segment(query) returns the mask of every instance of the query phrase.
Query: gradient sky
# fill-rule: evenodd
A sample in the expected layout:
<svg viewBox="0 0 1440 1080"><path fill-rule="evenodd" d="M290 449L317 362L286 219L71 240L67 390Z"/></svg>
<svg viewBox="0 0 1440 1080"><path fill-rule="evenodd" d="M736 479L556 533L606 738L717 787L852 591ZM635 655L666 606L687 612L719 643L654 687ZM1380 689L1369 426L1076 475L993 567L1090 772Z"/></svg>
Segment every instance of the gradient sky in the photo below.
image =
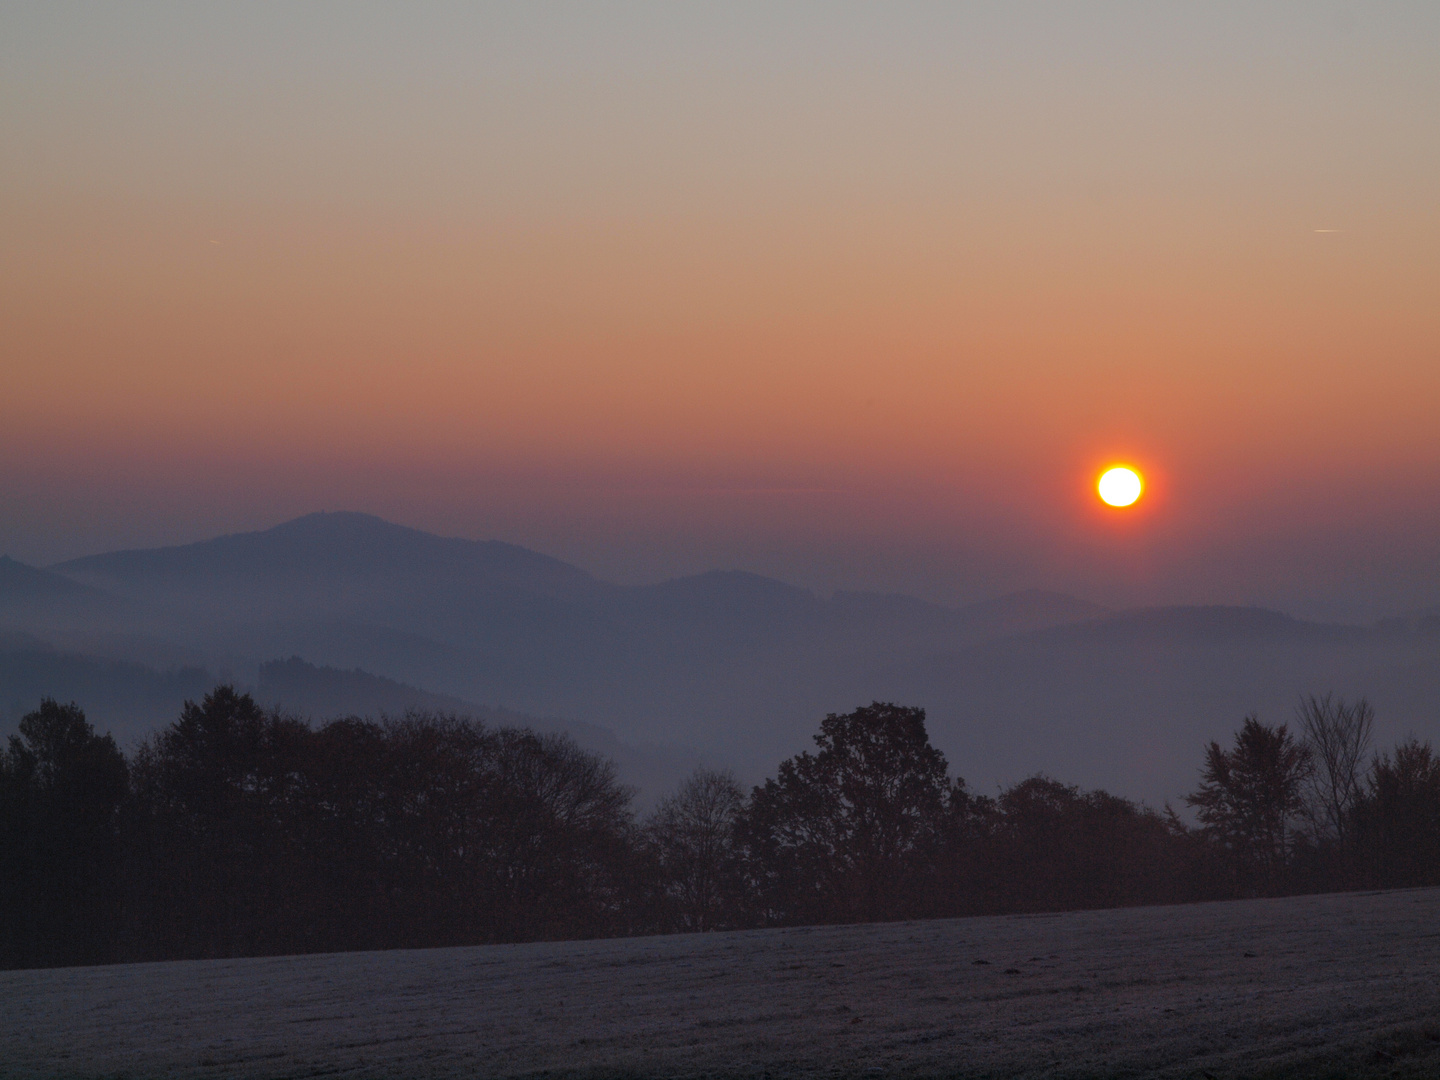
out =
<svg viewBox="0 0 1440 1080"><path fill-rule="evenodd" d="M0 549L32 562L265 526L314 509L360 509L447 534L512 539L628 582L725 565L821 588L889 588L956 602L1029 585L1066 589L1103 602L1263 602L1310 614L1360 618L1440 600L1440 4L938 4L70 5L0 4ZM1134 460L1153 483L1134 513L1101 512L1090 487L1102 464Z"/></svg>

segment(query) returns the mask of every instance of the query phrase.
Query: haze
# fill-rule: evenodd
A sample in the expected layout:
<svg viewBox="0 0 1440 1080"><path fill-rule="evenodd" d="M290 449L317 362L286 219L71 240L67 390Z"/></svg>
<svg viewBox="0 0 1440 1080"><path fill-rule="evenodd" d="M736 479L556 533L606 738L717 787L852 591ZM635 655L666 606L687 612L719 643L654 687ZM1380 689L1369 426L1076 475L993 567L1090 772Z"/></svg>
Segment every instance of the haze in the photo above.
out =
<svg viewBox="0 0 1440 1080"><path fill-rule="evenodd" d="M718 567L752 570L808 587L892 589L951 603L1041 586L1106 604L1256 602L1315 617L1361 620L1436 603L1440 526L1440 246L1440 11L1433 5L910 5L539 6L83 7L9 3L0 10L0 501L0 548L31 564L267 527L312 510L355 509L442 534L504 539L563 558L609 580L639 584ZM1110 460L1136 461L1151 484L1141 514L1105 516L1092 494L1096 470Z"/></svg>

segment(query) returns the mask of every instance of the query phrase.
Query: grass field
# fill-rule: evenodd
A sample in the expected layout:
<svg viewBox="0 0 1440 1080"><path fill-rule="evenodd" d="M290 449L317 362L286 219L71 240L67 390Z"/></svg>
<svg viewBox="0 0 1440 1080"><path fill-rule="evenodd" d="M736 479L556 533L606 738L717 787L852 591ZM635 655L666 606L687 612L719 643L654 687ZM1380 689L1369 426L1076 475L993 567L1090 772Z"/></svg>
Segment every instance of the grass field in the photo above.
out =
<svg viewBox="0 0 1440 1080"><path fill-rule="evenodd" d="M1391 1076L1440 1077L1440 888L1060 914L592 941L0 973L0 1073L7 1077L170 1077L844 1076L1186 1077Z"/></svg>

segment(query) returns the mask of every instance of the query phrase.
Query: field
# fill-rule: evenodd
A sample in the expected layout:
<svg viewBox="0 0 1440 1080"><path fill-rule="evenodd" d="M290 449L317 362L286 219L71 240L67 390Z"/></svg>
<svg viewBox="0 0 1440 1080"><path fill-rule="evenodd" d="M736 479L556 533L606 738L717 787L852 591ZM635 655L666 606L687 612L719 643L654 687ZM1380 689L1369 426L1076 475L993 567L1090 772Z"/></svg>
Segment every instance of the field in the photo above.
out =
<svg viewBox="0 0 1440 1080"><path fill-rule="evenodd" d="M0 1059L5 1077L161 1077L838 1076L1212 1077L1267 1076L1440 1076L1440 889L1043 915L613 940L0 973Z"/></svg>

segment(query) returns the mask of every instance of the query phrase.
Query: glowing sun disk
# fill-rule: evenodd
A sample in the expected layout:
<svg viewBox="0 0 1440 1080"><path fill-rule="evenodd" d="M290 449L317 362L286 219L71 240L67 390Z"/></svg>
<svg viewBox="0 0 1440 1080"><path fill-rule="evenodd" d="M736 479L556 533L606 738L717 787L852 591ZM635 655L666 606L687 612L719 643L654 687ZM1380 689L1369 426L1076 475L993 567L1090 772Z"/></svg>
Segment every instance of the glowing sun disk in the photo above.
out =
<svg viewBox="0 0 1440 1080"><path fill-rule="evenodd" d="M1139 498L1143 488L1142 480L1137 472L1127 467L1114 467L1107 470L1100 476L1097 487L1101 499L1109 505L1117 507L1129 506Z"/></svg>

